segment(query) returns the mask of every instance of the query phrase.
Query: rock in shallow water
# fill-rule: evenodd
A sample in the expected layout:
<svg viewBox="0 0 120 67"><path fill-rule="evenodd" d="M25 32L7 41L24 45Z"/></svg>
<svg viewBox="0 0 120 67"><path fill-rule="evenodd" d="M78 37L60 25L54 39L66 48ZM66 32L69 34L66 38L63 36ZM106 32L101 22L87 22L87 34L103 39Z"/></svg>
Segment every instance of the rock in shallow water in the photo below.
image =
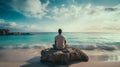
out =
<svg viewBox="0 0 120 67"><path fill-rule="evenodd" d="M41 51L41 63L45 63L58 64L68 64L72 62L78 61L83 62L87 62L89 58L88 57L86 54L81 51L81 50L69 47L70 48L68 48L61 50L56 50L52 48L48 48Z"/></svg>

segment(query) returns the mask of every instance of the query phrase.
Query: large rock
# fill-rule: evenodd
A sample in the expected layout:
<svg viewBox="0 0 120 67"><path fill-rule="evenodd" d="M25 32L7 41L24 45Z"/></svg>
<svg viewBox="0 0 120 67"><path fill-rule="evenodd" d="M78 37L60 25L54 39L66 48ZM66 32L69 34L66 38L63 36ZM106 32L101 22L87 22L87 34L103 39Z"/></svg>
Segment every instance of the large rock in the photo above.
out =
<svg viewBox="0 0 120 67"><path fill-rule="evenodd" d="M87 62L89 58L88 57L86 54L81 51L81 50L69 47L70 48L68 48L61 50L56 50L52 48L48 48L41 51L41 61L42 63L46 63L59 64L68 64L75 61L86 62Z"/></svg>

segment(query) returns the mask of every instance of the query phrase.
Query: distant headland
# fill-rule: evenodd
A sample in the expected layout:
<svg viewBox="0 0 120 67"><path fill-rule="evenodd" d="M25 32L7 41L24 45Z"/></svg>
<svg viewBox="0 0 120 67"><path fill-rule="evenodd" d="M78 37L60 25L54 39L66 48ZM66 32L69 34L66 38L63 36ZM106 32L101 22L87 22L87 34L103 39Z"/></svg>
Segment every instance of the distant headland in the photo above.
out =
<svg viewBox="0 0 120 67"><path fill-rule="evenodd" d="M10 30L8 29L0 29L0 36L5 35L32 35L29 33L17 32L10 32Z"/></svg>

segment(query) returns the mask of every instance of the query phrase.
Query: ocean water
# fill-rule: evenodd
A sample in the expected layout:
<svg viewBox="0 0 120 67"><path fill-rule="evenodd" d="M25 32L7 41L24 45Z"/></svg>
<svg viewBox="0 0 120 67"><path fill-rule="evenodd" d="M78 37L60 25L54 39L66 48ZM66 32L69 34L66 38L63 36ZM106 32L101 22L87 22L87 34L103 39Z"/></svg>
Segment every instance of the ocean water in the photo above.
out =
<svg viewBox="0 0 120 67"><path fill-rule="evenodd" d="M89 33L78 33L72 32L70 33L66 32L68 33L63 33L63 34L65 37L67 41L67 44L72 47L76 48L81 49L88 55L90 56L88 57L93 56L92 59L90 57L90 61L99 61L97 60L104 62L102 61L107 62L120 62L120 33L91 33L93 32ZM58 36L57 32L43 32L45 33L41 32L37 33L33 32L35 33L30 33L33 35L14 35L4 36L0 36L0 49L23 49L36 48L42 49L50 47L54 44L54 38L57 34ZM10 58L8 57L7 61L8 60L11 58L11 55L13 56L14 52L10 53L8 53L9 51L2 52L5 53L11 54L10 56L9 54ZM33 55L31 55L33 51L32 50L29 54L30 50L26 56L28 57ZM20 56L25 52L21 52L20 50L19 54ZM38 52L40 51L35 51ZM4 54L6 55L8 54ZM15 60L17 60L16 58ZM1 51L3 50L0 50Z"/></svg>
<svg viewBox="0 0 120 67"><path fill-rule="evenodd" d="M96 50L94 49L103 50L119 50L120 48L120 33L93 33L95 32L87 33L82 33L78 32L80 33L72 32L66 32L62 34L65 36L65 37L68 45L72 47L81 49L86 50ZM35 32L31 34L33 35L14 35L4 36L0 36L0 49L4 49L17 48L43 48L52 47L52 44L54 44L54 38L57 34L57 32L41 32L37 33L39 32L35 33Z"/></svg>

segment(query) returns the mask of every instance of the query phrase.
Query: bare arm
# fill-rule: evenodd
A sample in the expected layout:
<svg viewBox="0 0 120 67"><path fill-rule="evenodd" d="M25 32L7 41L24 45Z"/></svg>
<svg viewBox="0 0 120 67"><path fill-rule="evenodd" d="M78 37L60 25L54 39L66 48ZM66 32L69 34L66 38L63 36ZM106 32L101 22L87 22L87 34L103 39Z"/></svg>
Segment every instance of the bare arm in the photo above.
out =
<svg viewBox="0 0 120 67"><path fill-rule="evenodd" d="M56 46L56 36L54 40L55 44Z"/></svg>
<svg viewBox="0 0 120 67"><path fill-rule="evenodd" d="M66 39L65 41L65 46L66 44Z"/></svg>
<svg viewBox="0 0 120 67"><path fill-rule="evenodd" d="M56 39L55 41L55 46L56 44Z"/></svg>

